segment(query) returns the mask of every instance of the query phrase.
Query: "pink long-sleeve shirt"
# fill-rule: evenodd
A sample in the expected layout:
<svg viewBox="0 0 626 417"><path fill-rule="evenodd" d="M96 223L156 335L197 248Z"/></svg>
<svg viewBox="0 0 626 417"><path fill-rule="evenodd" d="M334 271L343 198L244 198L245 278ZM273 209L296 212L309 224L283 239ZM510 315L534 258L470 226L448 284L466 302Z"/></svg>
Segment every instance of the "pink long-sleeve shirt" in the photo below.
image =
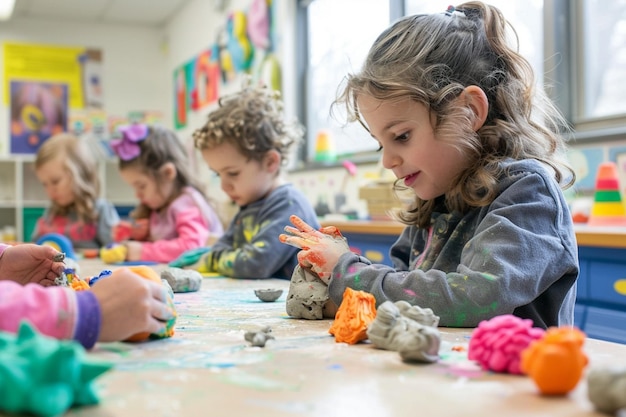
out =
<svg viewBox="0 0 626 417"><path fill-rule="evenodd" d="M82 291L78 292L65 287L44 287L38 284L31 283L24 286L3 276L0 276L0 330L16 333L22 320L28 320L40 333L59 339L73 339L79 342L86 348L92 348L99 335L101 324L101 314L99 304L94 294L90 291ZM7 246L0 244L0 258Z"/></svg>
<svg viewBox="0 0 626 417"><path fill-rule="evenodd" d="M186 187L181 195L176 199L162 212L152 212L150 219L150 242L142 242L141 260L146 260L167 263L173 260L188 250L206 246L209 236L221 237L223 233L223 227L216 213L199 191L191 187Z"/></svg>

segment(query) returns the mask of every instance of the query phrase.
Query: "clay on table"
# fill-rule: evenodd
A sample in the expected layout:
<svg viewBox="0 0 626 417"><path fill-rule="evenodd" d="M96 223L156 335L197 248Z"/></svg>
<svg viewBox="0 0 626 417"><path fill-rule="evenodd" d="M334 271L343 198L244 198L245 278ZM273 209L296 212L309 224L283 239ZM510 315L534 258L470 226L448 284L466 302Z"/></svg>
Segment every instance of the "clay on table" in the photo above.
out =
<svg viewBox="0 0 626 417"><path fill-rule="evenodd" d="M273 302L277 300L282 295L283 291L282 289L256 289L258 290L254 290L255 295L262 301L267 302Z"/></svg>
<svg viewBox="0 0 626 417"><path fill-rule="evenodd" d="M310 270L297 265L292 275L286 305L286 311L288 315L294 318L302 318L312 320L317 320L325 318L334 318L337 310L336 306L329 298L328 286L315 273Z"/></svg>
<svg viewBox="0 0 626 417"><path fill-rule="evenodd" d="M203 277L198 271L173 267L169 267L161 272L161 278L167 281L174 293L194 292L200 289Z"/></svg>
<svg viewBox="0 0 626 417"><path fill-rule="evenodd" d="M413 306L405 301L398 301L394 303L390 301L386 301L378 307L374 321L370 324L367 330L367 336L374 345L379 348L399 352L402 359L406 361L435 362L438 358L438 353L441 341L441 337L437 327L440 318L434 314L431 309L423 309L418 306Z"/></svg>
<svg viewBox="0 0 626 417"><path fill-rule="evenodd" d="M247 331L244 335L244 339L249 342L250 342L252 346L260 347L264 347L267 341L274 339L273 335L271 335L271 328L268 326L263 326L260 330L256 331Z"/></svg>

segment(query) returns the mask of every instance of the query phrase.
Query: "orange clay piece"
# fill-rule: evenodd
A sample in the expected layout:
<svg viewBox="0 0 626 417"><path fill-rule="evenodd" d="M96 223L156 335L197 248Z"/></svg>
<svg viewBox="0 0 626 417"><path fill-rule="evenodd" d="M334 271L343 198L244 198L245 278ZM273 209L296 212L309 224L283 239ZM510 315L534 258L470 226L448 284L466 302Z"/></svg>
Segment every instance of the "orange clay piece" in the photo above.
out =
<svg viewBox="0 0 626 417"><path fill-rule="evenodd" d="M368 338L366 332L368 325L376 318L376 310L375 299L372 294L361 291L356 291L350 288L346 288L343 295L343 299L335 317L335 320L329 330L329 334L334 335L337 343L344 342L350 344L355 344Z"/></svg>
<svg viewBox="0 0 626 417"><path fill-rule="evenodd" d="M83 253L84 258L89 259L97 258L99 255L99 249L85 249L84 248Z"/></svg>
<svg viewBox="0 0 626 417"><path fill-rule="evenodd" d="M522 352L521 365L521 370L532 378L541 393L545 395L565 395L577 385L588 362L588 358L582 349L586 335L576 328L566 327L559 328L553 327L547 330L543 338L534 341Z"/></svg>
<svg viewBox="0 0 626 417"><path fill-rule="evenodd" d="M130 266L126 267L135 273L146 279L162 284L160 277L156 271L149 267L144 265L140 265L136 266ZM133 335L124 341L131 342L139 342L147 340L151 334L148 332L141 332ZM118 270L113 271L112 275L115 275Z"/></svg>
<svg viewBox="0 0 626 417"><path fill-rule="evenodd" d="M89 290L91 288L90 287L88 282L77 277L75 277L71 282L71 288L77 291Z"/></svg>

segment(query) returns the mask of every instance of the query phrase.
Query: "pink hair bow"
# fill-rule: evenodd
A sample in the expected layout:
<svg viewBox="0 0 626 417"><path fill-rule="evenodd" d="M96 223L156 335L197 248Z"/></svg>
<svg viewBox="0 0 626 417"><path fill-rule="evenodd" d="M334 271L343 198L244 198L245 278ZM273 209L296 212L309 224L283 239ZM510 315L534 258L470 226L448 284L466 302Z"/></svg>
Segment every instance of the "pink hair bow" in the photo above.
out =
<svg viewBox="0 0 626 417"><path fill-rule="evenodd" d="M121 160L126 161L132 160L140 155L141 150L139 142L145 140L148 134L148 126L144 124L133 124L121 126L118 129L122 137L119 139L113 139L110 141L110 145L114 152L118 155Z"/></svg>

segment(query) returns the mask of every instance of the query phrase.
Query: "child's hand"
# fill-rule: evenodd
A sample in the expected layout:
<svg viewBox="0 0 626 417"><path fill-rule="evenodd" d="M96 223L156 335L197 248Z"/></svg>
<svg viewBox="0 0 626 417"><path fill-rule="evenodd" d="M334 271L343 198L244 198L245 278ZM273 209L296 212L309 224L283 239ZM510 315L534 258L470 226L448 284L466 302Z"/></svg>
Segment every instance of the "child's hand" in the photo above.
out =
<svg viewBox="0 0 626 417"><path fill-rule="evenodd" d="M15 281L23 285L30 283L36 283L46 286L54 285L55 278L59 277L63 271L65 267L62 256L60 261L55 261L55 256L61 254L51 246L31 244L19 244L6 248L0 257L0 279L11 280Z"/></svg>
<svg viewBox="0 0 626 417"><path fill-rule="evenodd" d="M141 277L127 268L123 268L119 272L99 281L93 285L92 290L99 302L102 315L102 324L98 341L105 342L124 340L137 333L144 332L152 334L164 331L167 320L174 318L174 312L166 305L168 294L164 286Z"/></svg>
<svg viewBox="0 0 626 417"><path fill-rule="evenodd" d="M141 242L132 241L128 241L123 244L126 246L127 250L126 260L129 261L137 261L141 260L142 244Z"/></svg>
<svg viewBox="0 0 626 417"><path fill-rule="evenodd" d="M323 228L318 231L313 228L297 216L292 215L289 220L297 227L286 226L285 231L290 234L280 234L279 239L283 243L303 249L298 254L298 260L301 266L305 268L309 268L319 276L325 283L329 282L333 269L337 263L342 254L350 251L346 240L337 228L333 226Z"/></svg>
<svg viewBox="0 0 626 417"><path fill-rule="evenodd" d="M149 219L137 219L132 223L130 233L130 239L138 241L144 241L148 239L149 235Z"/></svg>

